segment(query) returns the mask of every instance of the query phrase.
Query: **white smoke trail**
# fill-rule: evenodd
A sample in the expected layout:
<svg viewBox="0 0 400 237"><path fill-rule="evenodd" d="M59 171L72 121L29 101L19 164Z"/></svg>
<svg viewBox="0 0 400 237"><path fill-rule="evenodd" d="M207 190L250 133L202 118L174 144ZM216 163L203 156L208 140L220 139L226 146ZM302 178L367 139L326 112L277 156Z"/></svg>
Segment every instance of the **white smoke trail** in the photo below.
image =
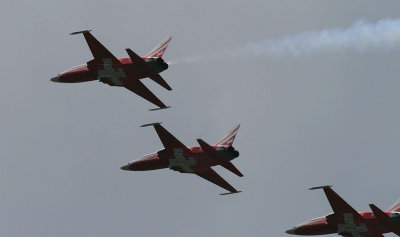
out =
<svg viewBox="0 0 400 237"><path fill-rule="evenodd" d="M381 50L385 51L392 50L400 50L400 18L398 19L383 19L375 23L371 23L364 20L357 21L347 28L336 28L317 31L302 32L292 36L287 36L276 39L268 39L257 42L249 42L241 46L234 49L221 51L215 53L199 55L191 57L183 58L179 60L170 62L171 64L184 63L192 63L207 60L212 60L224 58L249 57L250 56L276 57L293 56L297 57L304 56L308 56L312 54L324 52L335 52L347 50L354 50L360 53L371 50Z"/></svg>

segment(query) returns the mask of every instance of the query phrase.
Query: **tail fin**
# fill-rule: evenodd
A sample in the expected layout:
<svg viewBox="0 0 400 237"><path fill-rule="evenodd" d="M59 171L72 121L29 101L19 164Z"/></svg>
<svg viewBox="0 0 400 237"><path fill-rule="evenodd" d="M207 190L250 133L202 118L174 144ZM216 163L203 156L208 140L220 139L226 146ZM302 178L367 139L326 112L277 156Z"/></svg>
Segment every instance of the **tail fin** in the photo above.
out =
<svg viewBox="0 0 400 237"><path fill-rule="evenodd" d="M171 36L166 38L162 41L162 42L152 49L149 53L145 55L146 58L151 57L162 57L167 47L169 42L170 42L172 38Z"/></svg>
<svg viewBox="0 0 400 237"><path fill-rule="evenodd" d="M215 144L216 145L220 145L231 146L233 143L238 132L240 125L239 123L235 128L234 128L222 139Z"/></svg>
<svg viewBox="0 0 400 237"><path fill-rule="evenodd" d="M391 212L399 212L400 210L400 199L398 200L386 211Z"/></svg>

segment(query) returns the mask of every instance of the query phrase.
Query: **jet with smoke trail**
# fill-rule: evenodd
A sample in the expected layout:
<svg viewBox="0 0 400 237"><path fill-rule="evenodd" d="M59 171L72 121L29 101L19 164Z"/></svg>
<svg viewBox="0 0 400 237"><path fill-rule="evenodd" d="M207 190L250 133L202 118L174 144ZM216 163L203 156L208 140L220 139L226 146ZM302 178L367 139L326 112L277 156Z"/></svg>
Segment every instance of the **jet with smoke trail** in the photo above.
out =
<svg viewBox="0 0 400 237"><path fill-rule="evenodd" d="M317 53L328 52L335 52L347 50L354 50L361 53L370 50L389 50L400 49L400 18L396 19L383 19L373 23L368 22L364 20L358 20L350 26L346 28L338 28L326 29L319 31L314 31L302 32L295 35L274 39L268 39L256 42L249 42L236 48L230 50L226 50L214 53L194 56L180 59L180 60L169 62L170 64L183 63L192 63L207 60L214 60L224 58L231 58L251 56L270 57L275 57L296 56L294 57L306 56Z"/></svg>

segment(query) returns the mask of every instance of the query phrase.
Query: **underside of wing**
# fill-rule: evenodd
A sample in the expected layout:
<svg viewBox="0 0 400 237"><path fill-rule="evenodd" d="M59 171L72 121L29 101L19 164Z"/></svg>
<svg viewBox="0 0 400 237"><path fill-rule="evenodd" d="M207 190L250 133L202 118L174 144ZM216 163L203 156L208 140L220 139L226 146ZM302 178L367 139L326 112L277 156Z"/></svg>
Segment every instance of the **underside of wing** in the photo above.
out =
<svg viewBox="0 0 400 237"><path fill-rule="evenodd" d="M142 82L138 80L133 79L131 80L126 80L126 82L124 82L124 87L138 95L150 102L160 107L161 108L166 108L168 107L150 91Z"/></svg>
<svg viewBox="0 0 400 237"><path fill-rule="evenodd" d="M186 153L191 153L191 151L181 142L174 136L162 126L159 124L155 124L154 127L166 151L177 151L178 149Z"/></svg>
<svg viewBox="0 0 400 237"><path fill-rule="evenodd" d="M105 62L110 61L113 63L119 63L119 60L106 48L89 32L91 31L85 30L87 31L83 31L71 33L71 35L78 34L82 33L87 43L96 62L101 63L107 63Z"/></svg>
<svg viewBox="0 0 400 237"><path fill-rule="evenodd" d="M334 191L332 190L330 186L320 186L322 187L318 187L310 188L310 190L319 189L323 189L328 200L335 214L343 216L345 214L351 214L355 217L360 218L362 218L360 214L353 208L344 200Z"/></svg>
<svg viewBox="0 0 400 237"><path fill-rule="evenodd" d="M210 169L202 171L195 172L195 174L217 185L227 190L232 193L237 193L238 191L233 187L219 175L212 169L210 167Z"/></svg>

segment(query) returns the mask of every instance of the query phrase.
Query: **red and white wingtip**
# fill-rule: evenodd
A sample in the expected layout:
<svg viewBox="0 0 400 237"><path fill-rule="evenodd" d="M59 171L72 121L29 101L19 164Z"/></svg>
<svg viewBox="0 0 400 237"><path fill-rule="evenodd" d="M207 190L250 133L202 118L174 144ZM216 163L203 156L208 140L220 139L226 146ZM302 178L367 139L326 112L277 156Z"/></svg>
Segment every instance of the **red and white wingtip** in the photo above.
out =
<svg viewBox="0 0 400 237"><path fill-rule="evenodd" d="M161 58L166 50L168 45L172 38L170 35L169 37L167 37L159 44L155 47L147 54L143 57L149 58L150 57L159 57Z"/></svg>
<svg viewBox="0 0 400 237"><path fill-rule="evenodd" d="M240 127L240 124L239 124L236 126L230 131L229 132L226 136L215 144L216 145L231 146L233 143Z"/></svg>

